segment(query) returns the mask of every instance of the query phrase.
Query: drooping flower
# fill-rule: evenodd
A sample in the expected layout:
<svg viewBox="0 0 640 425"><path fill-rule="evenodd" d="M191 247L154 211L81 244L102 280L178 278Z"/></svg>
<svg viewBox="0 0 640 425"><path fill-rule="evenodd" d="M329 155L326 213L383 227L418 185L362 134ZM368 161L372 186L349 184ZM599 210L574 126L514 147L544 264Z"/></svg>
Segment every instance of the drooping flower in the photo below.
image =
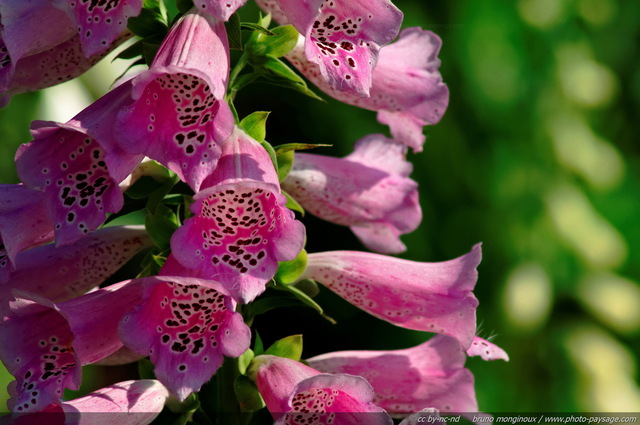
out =
<svg viewBox="0 0 640 425"><path fill-rule="evenodd" d="M483 360L487 361L496 360L500 359L505 361L509 361L509 357L507 353L501 348L490 342L484 339L479 337L475 337L470 347L466 351L467 355L471 357L476 356L480 356Z"/></svg>
<svg viewBox="0 0 640 425"><path fill-rule="evenodd" d="M227 21L234 12L246 2L246 0L194 0L194 5L203 12L211 14L217 19L223 21Z"/></svg>
<svg viewBox="0 0 640 425"><path fill-rule="evenodd" d="M310 0L302 2L295 0L257 0L258 5L264 10L273 14L274 18L282 24L292 24L304 38L304 45L302 53L306 59L315 65L325 84L340 92L344 92L354 96L367 97L372 84L372 71L378 61L380 47L396 39L403 17L402 12L393 5L390 0Z"/></svg>
<svg viewBox="0 0 640 425"><path fill-rule="evenodd" d="M406 148L381 135L370 135L356 142L355 149L353 153L342 159L303 153L296 153L292 170L282 184L283 189L293 196L307 211L321 218L337 224L349 226L367 248L384 253L398 253L407 249L398 237L416 229L422 218L421 210L418 200L417 183L408 177L412 169L411 165L405 158Z"/></svg>
<svg viewBox="0 0 640 425"><path fill-rule="evenodd" d="M434 263L417 262L364 252L338 251L309 254L307 268L301 277L316 280L354 305L380 319L405 328L448 335L457 339L466 350L471 344L476 332L476 309L478 302L472 292L477 279L477 267L481 259L481 251L479 243L467 254L449 261Z"/></svg>
<svg viewBox="0 0 640 425"><path fill-rule="evenodd" d="M278 425L334 423L343 425L352 424L390 425L393 423L389 415L381 408L374 404L374 391L370 384L361 377L344 374L325 374L294 360L270 355L262 355L254 358L249 372L255 381L268 409Z"/></svg>
<svg viewBox="0 0 640 425"><path fill-rule="evenodd" d="M0 255L0 283L4 282L13 268L18 253L32 247L53 241L53 224L47 213L43 214L44 204L41 192L30 189L21 184L0 184L0 246L5 253Z"/></svg>
<svg viewBox="0 0 640 425"><path fill-rule="evenodd" d="M16 167L21 180L30 188L44 191L49 210L55 224L56 244L69 243L98 228L104 222L107 212L118 212L123 204L123 195L117 184L126 178L140 161L143 156L126 154L115 144L111 125L118 109L128 97L130 86L125 83L93 103L66 124L36 121L32 125L33 141L20 147L16 155Z"/></svg>
<svg viewBox="0 0 640 425"><path fill-rule="evenodd" d="M44 300L35 301L19 298L11 303L11 310L0 327L0 338L11 343L0 346L0 358L11 374L16 378L15 383L10 385L11 398L8 403L10 410L17 412L40 411L52 403L58 402L65 388L78 389L81 379L81 366L99 361L121 348L122 343L118 336L118 322L125 312L131 309L140 298L140 286L126 281L56 305Z"/></svg>
<svg viewBox="0 0 640 425"><path fill-rule="evenodd" d="M194 190L198 191L203 180L215 169L221 150L220 146L233 130L234 118L224 99L229 71L229 48L224 24L205 14L192 11L181 18L164 40L149 70L134 78L132 93L133 102L121 111L116 125L120 146L129 153L145 155L160 162L173 171Z"/></svg>
<svg viewBox="0 0 640 425"><path fill-rule="evenodd" d="M168 395L167 389L156 380L133 380L118 383L102 388L84 396L73 400L62 402L58 405L53 404L49 406L40 413L32 413L21 415L14 415L16 425L23 425L30 424L37 425L45 423L49 425L88 424L96 425L110 423L117 423L121 425L143 425L150 424L162 410Z"/></svg>
<svg viewBox="0 0 640 425"><path fill-rule="evenodd" d="M223 356L238 357L250 347L251 332L244 322L241 315L235 312L236 302L229 296L229 292L220 283L202 279L167 277L162 276L144 279L144 298L137 308L122 319L120 333L126 347L141 355L149 355L155 366L155 374L164 385L181 400L197 390L212 377L222 363ZM159 273L165 275L184 276L187 272L170 256Z"/></svg>
<svg viewBox="0 0 640 425"><path fill-rule="evenodd" d="M431 32L414 27L405 29L401 32L398 40L382 48L377 65L373 71L370 97L364 98L355 96L343 91L338 90L327 83L317 65L307 60L301 39L295 49L287 55L287 59L321 90L337 100L366 109L377 111L378 121L389 126L394 140L410 147L416 152L420 152L424 143L423 126L438 123L448 107L449 93L448 88L443 82L439 71L440 61L437 57L442 43L439 37Z"/></svg>
<svg viewBox="0 0 640 425"><path fill-rule="evenodd" d="M143 226L121 226L101 229L84 237L73 243L59 247L52 244L36 247L18 254L15 261L15 269L8 276L7 282L0 286L0 312L6 310L7 303L11 298L11 292L15 291L45 299L57 303L69 300L90 291L100 285L138 252L153 245Z"/></svg>
<svg viewBox="0 0 640 425"><path fill-rule="evenodd" d="M408 349L385 351L345 351L329 353L308 359L309 366L324 373L347 374L362 376L371 384L375 392L374 402L393 415L404 416L428 407L435 408L442 412L476 412L478 408L474 387L474 377L470 370L464 368L466 356L458 340L442 335L437 335L424 343Z"/></svg>
<svg viewBox="0 0 640 425"><path fill-rule="evenodd" d="M247 303L264 291L266 283L275 275L279 261L293 260L303 247L305 231L304 227L285 206L286 198L280 192L277 176L270 158L261 145L237 127L223 147L223 152L215 172L202 184L206 188L195 195L191 211L196 215L188 220L172 235L171 244L173 255L184 267L197 271L200 277L214 279L222 283L239 302Z"/></svg>

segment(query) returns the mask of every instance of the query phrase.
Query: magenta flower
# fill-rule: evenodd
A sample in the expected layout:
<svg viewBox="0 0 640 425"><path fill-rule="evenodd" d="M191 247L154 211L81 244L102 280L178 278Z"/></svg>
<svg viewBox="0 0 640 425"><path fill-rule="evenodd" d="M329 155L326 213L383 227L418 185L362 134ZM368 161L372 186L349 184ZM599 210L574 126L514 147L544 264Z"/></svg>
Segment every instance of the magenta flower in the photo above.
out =
<svg viewBox="0 0 640 425"><path fill-rule="evenodd" d="M190 185L194 191L198 191L203 180L215 169L221 150L220 146L233 130L234 119L229 107L224 99L229 70L229 48L224 24L205 14L192 12L182 17L166 37L149 70L133 78L132 103L120 112L117 123L118 141L124 150L133 154L143 154L162 163Z"/></svg>
<svg viewBox="0 0 640 425"><path fill-rule="evenodd" d="M173 255L185 267L196 271L198 276L218 280L225 286L232 296L242 303L247 303L264 291L267 282L275 275L279 261L293 260L303 247L305 231L303 226L286 207L286 198L280 192L277 176L270 158L262 146L237 127L232 135L223 146L223 152L215 172L204 182L205 189L195 195L191 210L195 216L186 220L183 225L173 235L171 242Z"/></svg>
<svg viewBox="0 0 640 425"><path fill-rule="evenodd" d="M142 355L149 355L155 366L155 373L159 380L182 401L190 394L199 390L202 385L207 382L222 364L223 356L238 357L250 347L251 332L244 322L241 315L235 312L236 303L223 286L217 282L200 279L165 277L144 278L144 298L135 310L123 318L120 327L120 333L126 347ZM181 276L185 273L184 269L170 256L160 273Z"/></svg>
<svg viewBox="0 0 640 425"><path fill-rule="evenodd" d="M153 245L143 226L121 226L101 229L65 246L56 247L52 244L36 247L18 254L15 261L15 270L8 274L7 282L0 286L0 312L7 309L7 301L11 299L11 292L15 291L57 303L69 300L96 288L141 250Z"/></svg>
<svg viewBox="0 0 640 425"><path fill-rule="evenodd" d="M194 0L194 5L203 12L209 13L218 20L227 21L234 12L246 2L246 0Z"/></svg>
<svg viewBox="0 0 640 425"><path fill-rule="evenodd" d="M8 403L9 408L16 412L40 411L52 403L57 403L65 388L78 389L81 378L81 366L99 361L121 348L122 344L118 336L118 322L125 312L131 309L140 298L140 286L123 282L56 305L43 300L36 302L20 298L11 303L11 310L0 327L0 338L11 343L0 346L0 357L10 373L17 379L9 387L11 398Z"/></svg>
<svg viewBox="0 0 640 425"><path fill-rule="evenodd" d="M107 212L118 212L123 204L123 195L117 184L126 178L141 160L142 156L125 154L115 145L111 128L115 113L128 96L129 84L124 84L101 98L65 124L49 122L33 122L32 133L35 140L20 147L16 155L16 167L21 180L30 188L44 191L49 210L55 224L56 241L58 245L72 242L85 234L98 228L104 222Z"/></svg>
<svg viewBox="0 0 640 425"><path fill-rule="evenodd" d="M47 214L42 214L42 210L45 209L41 192L29 189L21 184L0 184L0 245L2 254L0 254L0 283L7 279L9 271L13 270L17 254L22 251L52 241L54 236L53 231L53 223Z"/></svg>
<svg viewBox="0 0 640 425"><path fill-rule="evenodd" d="M413 166L405 159L406 148L381 135L370 135L356 142L355 149L353 153L342 159L310 154L296 153L293 168L282 184L283 189L293 196L307 211L321 218L337 224L349 226L367 248L384 253L402 253L406 248L398 237L416 229L422 218L421 210L418 200L417 183L408 178Z"/></svg>
<svg viewBox="0 0 640 425"><path fill-rule="evenodd" d="M339 90L327 83L321 71L315 63L308 61L301 43L287 55L287 59L320 89L332 97L346 103L378 112L378 121L389 126L394 140L410 147L416 152L421 152L425 138L422 132L424 126L435 124L441 119L448 105L449 92L438 70L440 62L437 56L442 43L439 37L431 32L416 27L404 29L396 42L383 47L380 51L380 58L373 72L370 97L361 98Z"/></svg>
<svg viewBox="0 0 640 425"><path fill-rule="evenodd" d="M448 335L457 339L466 350L471 344L476 332L476 309L478 302L472 292L477 279L477 267L481 259L481 249L479 243L467 254L452 260L436 263L416 262L364 252L338 251L309 254L307 269L301 277L316 280L354 305L380 319L405 328Z"/></svg>
<svg viewBox="0 0 640 425"><path fill-rule="evenodd" d="M312 0L301 2L297 0L257 0L258 5L264 10L273 13L274 18L282 24L291 23L304 37L304 57L316 66L325 84L338 91L361 97L367 97L372 84L372 71L377 64L380 47L396 39L403 17L402 12L388 0Z"/></svg>
<svg viewBox="0 0 640 425"><path fill-rule="evenodd" d="M262 355L255 358L250 369L255 381L268 409L276 421L277 425L289 424L334 423L342 425L363 423L363 415L368 425L389 425L393 423L389 415L373 402L374 393L370 384L361 377L343 374L325 374L294 360L267 355Z"/></svg>
<svg viewBox="0 0 640 425"><path fill-rule="evenodd" d="M118 383L102 388L82 397L69 401L62 402L58 405L50 405L40 414L30 414L24 418L29 420L30 424L39 424L46 423L50 425L55 424L97 424L96 418L102 417L110 423L117 423L121 425L143 425L150 424L162 410L168 395L167 389L156 380L132 380ZM105 414L109 415L96 415L96 413Z"/></svg>
<svg viewBox="0 0 640 425"><path fill-rule="evenodd" d="M457 340L443 335L436 335L425 343L409 349L386 351L344 351L325 354L308 359L309 366L325 373L358 375L366 379L373 386L375 393L374 402L393 415L405 416L431 406L442 412L478 412L478 407L474 387L473 373L464 367L466 356Z"/></svg>
<svg viewBox="0 0 640 425"><path fill-rule="evenodd" d="M509 356L503 349L488 341L479 337L475 337L470 347L466 351L467 355L471 357L476 356L480 356L483 360L488 361L500 359L505 361L509 361Z"/></svg>

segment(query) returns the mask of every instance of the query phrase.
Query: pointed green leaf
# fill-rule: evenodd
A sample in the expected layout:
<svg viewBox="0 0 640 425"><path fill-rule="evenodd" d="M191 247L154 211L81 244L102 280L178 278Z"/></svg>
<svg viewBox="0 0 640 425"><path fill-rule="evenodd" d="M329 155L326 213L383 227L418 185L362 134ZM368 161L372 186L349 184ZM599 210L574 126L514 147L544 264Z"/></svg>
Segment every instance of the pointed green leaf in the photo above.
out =
<svg viewBox="0 0 640 425"><path fill-rule="evenodd" d="M274 167L277 171L278 165L277 158L275 152L275 151L270 143L265 140L264 139L261 143L261 144L265 149L269 155L272 161Z"/></svg>
<svg viewBox="0 0 640 425"><path fill-rule="evenodd" d="M312 298L317 296L320 291L318 284L314 280L308 279L303 279L293 284L293 286Z"/></svg>
<svg viewBox="0 0 640 425"><path fill-rule="evenodd" d="M270 83L275 85L292 89L315 99L320 100L324 100L309 89L305 81L300 76L281 60L277 58L269 56L265 56L264 62L260 64L258 70L263 72L263 78Z"/></svg>
<svg viewBox="0 0 640 425"><path fill-rule="evenodd" d="M172 235L177 229L179 225L175 223L175 220L159 214L148 214L145 220L145 227L149 236L156 246L162 249L168 249L170 246L170 239ZM161 211L161 208L157 209Z"/></svg>
<svg viewBox="0 0 640 425"><path fill-rule="evenodd" d="M278 282L284 284L290 284L296 281L303 274L306 269L308 259L306 250L302 249L298 255L294 260L279 263L278 269L275 277Z"/></svg>
<svg viewBox="0 0 640 425"><path fill-rule="evenodd" d="M249 115L244 118L240 123L240 125L252 138L261 143L265 140L266 134L266 122L270 112L264 111L256 111Z"/></svg>
<svg viewBox="0 0 640 425"><path fill-rule="evenodd" d="M291 25L286 25L271 29L271 34L260 33L256 40L256 45L261 45L265 47L257 49L263 51L265 55L269 55L278 58L283 56L290 52L295 46L297 42L299 34L297 30Z"/></svg>
<svg viewBox="0 0 640 425"><path fill-rule="evenodd" d="M306 305L316 310L320 314L325 317L323 308L309 296L299 289L292 285L275 285L274 289L291 293L293 295Z"/></svg>
<svg viewBox="0 0 640 425"><path fill-rule="evenodd" d="M263 342L258 332L256 330L255 335L255 339L254 348L253 350L254 352L255 357L264 353L264 347Z"/></svg>
<svg viewBox="0 0 640 425"><path fill-rule="evenodd" d="M120 59L126 59L124 60L132 59L143 54L143 49L142 45L143 43L143 39L137 41L133 44L119 53L113 60Z"/></svg>
<svg viewBox="0 0 640 425"><path fill-rule="evenodd" d="M164 17L161 12L159 7L154 8L143 8L138 16L129 18L127 28L136 35L143 38L159 34L166 34L168 30L167 24Z"/></svg>
<svg viewBox="0 0 640 425"><path fill-rule="evenodd" d="M280 145L274 147L278 156L284 153L291 151L302 150L306 150L313 149L319 147L330 147L334 145L328 144L317 144L295 143L289 143Z"/></svg>
<svg viewBox="0 0 640 425"><path fill-rule="evenodd" d="M244 88L259 78L259 75L254 73L247 73L249 74L245 74L241 75L236 79L231 88L231 90L236 91L238 91Z"/></svg>
<svg viewBox="0 0 640 425"><path fill-rule="evenodd" d="M144 380L149 379L156 379L154 372L154 366L152 362L147 358L145 358L138 361L138 372L139 378Z"/></svg>
<svg viewBox="0 0 640 425"><path fill-rule="evenodd" d="M225 25L229 41L229 45L231 49L243 50L242 42L242 38L241 27L240 19L237 13L234 13L224 25Z"/></svg>
<svg viewBox="0 0 640 425"><path fill-rule="evenodd" d="M283 338L273 343L265 352L265 354L288 358L298 361L301 359L303 346L303 340L302 335L298 334L299 335L294 335Z"/></svg>
<svg viewBox="0 0 640 425"><path fill-rule="evenodd" d="M277 174L280 182L284 181L284 180L292 169L294 160L294 152L293 150L287 151L280 153L276 151L278 166Z"/></svg>
<svg viewBox="0 0 640 425"><path fill-rule="evenodd" d="M256 384L250 380L247 376L241 375L236 378L234 385L234 389L241 412L253 412L261 409L265 407L265 403L257 388Z"/></svg>
<svg viewBox="0 0 640 425"><path fill-rule="evenodd" d="M193 1L191 0L176 0L176 2L178 9L181 13L186 13L191 9L194 7Z"/></svg>
<svg viewBox="0 0 640 425"><path fill-rule="evenodd" d="M241 29L246 30L256 31L259 33L271 36L272 35L274 35L274 33L266 28L266 27L260 24L256 24L247 22L242 22L240 25Z"/></svg>
<svg viewBox="0 0 640 425"><path fill-rule="evenodd" d="M287 202L286 207L294 211L298 212L303 216L305 215L305 211L303 207L289 194L286 191L282 190L281 191L285 196L287 198Z"/></svg>
<svg viewBox="0 0 640 425"><path fill-rule="evenodd" d="M249 349L238 358L238 367L239 371L241 374L245 374L248 367L254 357L254 352L250 349Z"/></svg>

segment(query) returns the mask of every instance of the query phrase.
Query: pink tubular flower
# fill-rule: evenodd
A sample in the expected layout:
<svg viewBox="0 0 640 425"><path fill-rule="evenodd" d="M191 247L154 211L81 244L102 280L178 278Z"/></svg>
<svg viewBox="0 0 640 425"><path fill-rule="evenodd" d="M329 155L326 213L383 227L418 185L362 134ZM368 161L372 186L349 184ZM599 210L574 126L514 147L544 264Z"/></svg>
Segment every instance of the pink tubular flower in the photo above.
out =
<svg viewBox="0 0 640 425"><path fill-rule="evenodd" d="M393 415L402 416L430 407L435 408L443 412L477 412L478 408L474 387L474 378L470 370L463 367L467 357L457 340L443 335L436 335L425 343L409 349L386 351L344 351L325 354L308 359L309 366L326 373L361 375L371 384L375 392L374 402Z"/></svg>
<svg viewBox="0 0 640 425"><path fill-rule="evenodd" d="M351 303L374 316L398 326L410 329L444 334L458 339L465 349L471 345L476 332L476 309L478 302L472 292L477 279L477 267L481 259L481 249L478 243L471 252L453 260L436 263L427 263L410 261L369 253L345 251L338 251L309 254L307 268L301 277L316 280Z"/></svg>
<svg viewBox="0 0 640 425"><path fill-rule="evenodd" d="M218 20L227 21L234 12L246 2L246 0L195 0L194 5L203 12L211 14Z"/></svg>
<svg viewBox="0 0 640 425"><path fill-rule="evenodd" d="M58 245L72 242L85 234L98 228L104 222L107 212L118 212L123 204L123 196L117 184L126 178L141 160L142 156L125 154L114 143L111 127L116 111L128 97L129 85L124 84L101 98L65 124L49 122L35 122L32 126L32 134L35 140L20 147L16 155L16 165L19 176L28 187L44 191L49 210L55 224L56 241Z"/></svg>
<svg viewBox="0 0 640 425"><path fill-rule="evenodd" d="M10 292L14 291L59 303L81 295L97 287L120 268L126 262L143 249L153 245L143 226L122 226L101 229L82 238L71 244L59 247L50 244L34 248L16 255L15 268L9 275L6 283L0 286L0 311L6 310L7 298L11 299Z"/></svg>
<svg viewBox="0 0 640 425"><path fill-rule="evenodd" d="M215 172L204 182L205 189L195 195L191 211L196 215L188 220L174 233L171 242L173 255L184 267L194 270L201 278L211 278L221 282L240 303L247 303L264 291L267 282L275 275L279 261L293 260L303 247L305 230L303 225L295 219L293 212L286 208L286 198L280 192L277 176L270 158L262 146L237 127L223 147L223 152Z"/></svg>
<svg viewBox="0 0 640 425"><path fill-rule="evenodd" d="M393 423L389 415L373 402L374 393L370 384L361 377L343 374L325 374L294 360L268 355L262 355L255 358L250 368L250 372L267 407L276 421L276 425L282 425L326 423L333 423L342 425L353 424L389 425Z"/></svg>
<svg viewBox="0 0 640 425"><path fill-rule="evenodd" d="M310 154L296 153L293 168L282 184L283 189L293 196L307 211L323 219L337 224L349 226L367 248L387 254L403 252L406 248L398 237L416 229L422 218L421 210L418 200L417 183L408 177L412 169L411 164L405 160L406 148L381 135L370 135L357 142L353 153L342 159Z"/></svg>
<svg viewBox="0 0 640 425"><path fill-rule="evenodd" d="M264 10L273 13L274 18L282 24L291 23L304 37L304 49L302 53L306 59L315 65L325 84L340 92L345 92L356 96L367 97L372 84L372 71L377 64L380 47L396 39L403 17L402 12L393 5L390 0L308 0L302 2L298 0L257 0L258 5Z"/></svg>
<svg viewBox="0 0 640 425"><path fill-rule="evenodd" d="M416 152L420 152L425 139L422 130L425 125L432 125L440 121L448 105L449 92L438 70L440 62L437 56L442 43L439 37L431 32L414 27L402 30L397 41L381 48L378 64L373 71L370 97L362 98L337 90L326 82L318 66L308 60L301 43L287 55L287 59L320 89L332 97L346 103L378 112L378 121L389 126L394 140L410 147Z"/></svg>
<svg viewBox="0 0 640 425"><path fill-rule="evenodd" d="M191 12L182 17L166 37L149 70L133 78L132 103L121 111L116 125L120 146L129 153L145 155L160 162L173 171L194 190L198 191L203 180L215 169L221 150L220 146L233 130L234 118L224 98L229 70L229 48L224 25L207 14Z"/></svg>
<svg viewBox="0 0 640 425"><path fill-rule="evenodd" d="M127 281L98 290L75 299L54 305L44 300L36 302L20 298L11 303L11 311L0 327L1 340L13 342L0 346L0 357L9 371L17 379L9 387L12 398L8 402L9 408L16 412L40 411L52 403L57 403L65 388L78 389L81 378L81 366L99 361L123 347L117 332L119 319L140 300L140 287Z"/></svg>
<svg viewBox="0 0 640 425"><path fill-rule="evenodd" d="M159 380L182 401L190 394L199 390L202 385L207 382L222 364L223 356L238 357L250 347L251 333L239 313L235 312L236 303L225 288L217 282L200 279L165 277L144 278L144 298L135 311L125 316L120 325L120 334L126 347L141 355L149 355L155 366L155 373ZM170 256L160 274L182 275L186 271Z"/></svg>

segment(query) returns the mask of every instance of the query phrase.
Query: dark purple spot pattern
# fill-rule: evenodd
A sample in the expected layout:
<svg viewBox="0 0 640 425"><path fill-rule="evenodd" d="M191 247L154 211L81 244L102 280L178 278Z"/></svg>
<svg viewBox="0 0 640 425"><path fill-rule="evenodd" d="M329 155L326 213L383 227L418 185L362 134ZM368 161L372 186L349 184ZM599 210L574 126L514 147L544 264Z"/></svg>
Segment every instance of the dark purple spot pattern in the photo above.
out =
<svg viewBox="0 0 640 425"><path fill-rule="evenodd" d="M11 341L11 344L3 344L0 348L0 357L10 373L16 377L16 385L8 404L13 406L13 412L27 412L40 410L61 397L65 388L78 389L81 370L71 345L73 335L65 319L55 310L24 300L19 300L13 303L12 312L0 328L0 338L4 341Z"/></svg>
<svg viewBox="0 0 640 425"><path fill-rule="evenodd" d="M199 194L196 203L192 206L195 216L187 221L172 237L172 249L177 260L186 267L200 271L200 276L214 278L220 281L242 302L248 302L264 291L265 285L273 276L277 268L278 257L275 248L283 236L285 223L294 221L292 212L282 207L286 202L282 195L273 193L267 185L251 184L222 185L209 188Z"/></svg>
<svg viewBox="0 0 640 425"><path fill-rule="evenodd" d="M44 137L21 147L16 158L16 165L21 179L30 187L44 191L53 219L57 244L69 243L94 230L102 224L108 212L116 212L122 207L123 196L116 182L110 177L105 160L105 152L96 140L78 131L60 128Z"/></svg>
<svg viewBox="0 0 640 425"><path fill-rule="evenodd" d="M221 364L224 355L236 357L248 349L250 341L250 332L235 309L235 302L228 296L212 288L195 284L185 285L172 282L159 282L147 288L144 304L132 314L124 317L121 326L121 336L126 346L141 354L149 354L155 366L155 372L159 380L181 399L186 398L191 392L196 391L211 378Z"/></svg>
<svg viewBox="0 0 640 425"><path fill-rule="evenodd" d="M142 8L143 0L71 0L69 5L73 12L78 28L83 50L86 57L102 53L126 30L128 18L139 15Z"/></svg>
<svg viewBox="0 0 640 425"><path fill-rule="evenodd" d="M133 106L121 115L120 131L133 141L126 149L132 153L142 153L162 163L175 172L195 190L198 190L201 183L215 168L221 153L220 145L229 135L233 128L233 118L226 103L215 98L209 86L203 79L186 73L161 74L147 84L142 94Z"/></svg>

